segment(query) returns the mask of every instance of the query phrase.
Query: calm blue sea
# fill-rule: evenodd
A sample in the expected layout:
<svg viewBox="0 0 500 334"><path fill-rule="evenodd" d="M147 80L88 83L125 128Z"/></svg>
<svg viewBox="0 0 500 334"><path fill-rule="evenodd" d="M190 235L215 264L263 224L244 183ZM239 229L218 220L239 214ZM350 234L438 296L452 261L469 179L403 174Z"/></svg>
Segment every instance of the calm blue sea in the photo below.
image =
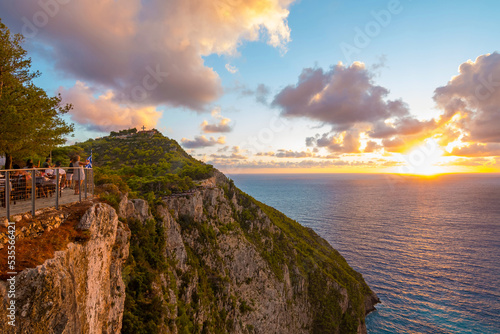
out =
<svg viewBox="0 0 500 334"><path fill-rule="evenodd" d="M353 174L303 175L230 175L238 187L257 199L280 210L303 225L312 228L342 254L353 268L362 273L366 281L382 300L376 311L367 317L368 333L500 333L500 175L445 175L432 178Z"/></svg>

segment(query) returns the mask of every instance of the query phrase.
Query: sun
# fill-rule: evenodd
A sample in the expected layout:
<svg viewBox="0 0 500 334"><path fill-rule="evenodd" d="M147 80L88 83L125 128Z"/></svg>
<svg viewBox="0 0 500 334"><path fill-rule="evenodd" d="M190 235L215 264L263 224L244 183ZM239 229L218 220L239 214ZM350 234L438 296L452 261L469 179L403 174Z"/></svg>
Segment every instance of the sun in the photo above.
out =
<svg viewBox="0 0 500 334"><path fill-rule="evenodd" d="M447 172L446 168L445 168L441 166L427 165L423 165L418 167L414 170L413 174L419 175L432 176L430 175L442 174Z"/></svg>
<svg viewBox="0 0 500 334"><path fill-rule="evenodd" d="M440 174L449 172L447 168L439 165L443 160L444 149L438 145L437 142L431 139L426 141L424 145L414 148L406 154L400 156L401 157L403 164L399 167L397 173L404 174L427 175L425 176Z"/></svg>

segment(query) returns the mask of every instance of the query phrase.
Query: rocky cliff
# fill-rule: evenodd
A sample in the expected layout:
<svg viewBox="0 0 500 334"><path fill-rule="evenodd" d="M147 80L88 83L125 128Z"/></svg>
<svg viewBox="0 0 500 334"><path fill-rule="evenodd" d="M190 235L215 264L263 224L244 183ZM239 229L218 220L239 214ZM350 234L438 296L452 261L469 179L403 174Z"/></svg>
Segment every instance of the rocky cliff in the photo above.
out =
<svg viewBox="0 0 500 334"><path fill-rule="evenodd" d="M120 215L127 219L132 230L131 254L125 270L131 274L126 277L127 289L123 331L127 333L149 332L168 333L365 333L364 317L379 300L365 283L361 275L350 268L341 255L312 231L240 191L224 176L217 172L216 176L195 191L165 197L150 209L144 201L123 199L120 205ZM140 239L146 235L157 242L145 250ZM161 252L162 258L146 255L148 251ZM143 293L136 293L143 288Z"/></svg>
<svg viewBox="0 0 500 334"><path fill-rule="evenodd" d="M84 243L70 243L65 250L56 252L53 258L34 268L24 270L15 277L15 288L16 313L15 328L6 324L8 315L7 282L0 282L0 316L2 320L1 333L118 333L122 326L122 319L125 296L125 286L121 277L122 267L129 254L129 229L119 221L115 210L110 205L98 203L92 206L81 218L78 228L87 232L90 238Z"/></svg>
<svg viewBox="0 0 500 334"><path fill-rule="evenodd" d="M216 173L194 190L164 197L151 204L139 199L129 200L125 194L115 209L105 204L94 204L82 217L78 228L88 231L90 239L84 243L72 243L37 268L23 270L16 278L17 333L159 333L366 333L364 318L378 300L359 274L349 267L341 255L312 231L243 193L221 173ZM6 285L3 281L0 285L0 318L7 319ZM1 326L0 333L9 333L7 326Z"/></svg>

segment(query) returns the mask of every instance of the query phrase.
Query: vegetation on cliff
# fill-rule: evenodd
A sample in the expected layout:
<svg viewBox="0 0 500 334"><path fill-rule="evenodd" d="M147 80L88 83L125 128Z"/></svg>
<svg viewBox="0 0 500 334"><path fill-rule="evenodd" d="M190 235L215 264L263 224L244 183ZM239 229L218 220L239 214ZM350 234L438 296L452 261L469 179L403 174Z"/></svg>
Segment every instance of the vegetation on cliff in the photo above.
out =
<svg viewBox="0 0 500 334"><path fill-rule="evenodd" d="M312 229L304 227L277 210L258 201L238 189L230 182L226 191L237 193L238 203L244 208L238 218L238 222L248 239L252 242L267 261L277 277L283 279L283 273L282 269L285 263L288 267L298 267L301 275L308 278L308 292L314 307L314 318L311 330L315 333L335 333L339 328L345 333L356 332L359 324L359 320L364 318L365 312L364 300L366 296L372 293L360 274L351 268L343 257L328 242L317 235ZM275 234L262 230L250 229L250 223L260 220L256 211L260 209L269 217L272 223L284 233ZM347 312L342 312L340 302L342 296L333 289L328 289L331 281L337 282L341 287L346 289L350 300ZM267 244L262 237L263 232L272 243ZM291 282L298 281L291 271Z"/></svg>
<svg viewBox="0 0 500 334"><path fill-rule="evenodd" d="M305 312L310 319L307 326L295 332L330 333L354 333L363 325L366 309L365 300L374 296L360 274L351 269L343 257L313 231L290 219L280 212L254 199L241 191L230 181L212 167L190 157L176 142L156 133L138 133L133 129L112 133L110 136L58 149L54 154L64 156L72 152L93 152L97 184L116 184L101 195L117 208L123 192L129 192L130 196L145 198L150 203L151 217L142 222L134 218L126 219L131 231L130 252L123 275L126 286L126 297L122 333L163 333L175 330L179 333L227 333L236 331L254 333L254 325L241 320L252 316L258 306L256 301L241 293L240 284L251 285L256 278L249 275L244 282L236 283L232 273L228 272L228 259L221 255L223 243L230 238L244 238L266 263L273 281L291 284L286 299L286 308L305 303L310 306ZM194 196L215 196L219 188L221 195L215 203L203 201L202 218L187 214L175 213L187 258L182 267L176 258L166 255L165 222L160 210L166 205L161 198L176 192L184 192L180 197L192 202ZM198 181L210 177L218 178L214 190L185 191L196 188Z"/></svg>

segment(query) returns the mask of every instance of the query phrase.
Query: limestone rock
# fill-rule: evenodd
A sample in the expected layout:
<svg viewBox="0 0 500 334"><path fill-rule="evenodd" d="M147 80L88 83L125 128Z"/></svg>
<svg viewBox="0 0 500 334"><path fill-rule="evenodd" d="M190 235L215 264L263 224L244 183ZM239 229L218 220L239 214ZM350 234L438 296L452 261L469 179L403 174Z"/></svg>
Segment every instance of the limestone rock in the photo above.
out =
<svg viewBox="0 0 500 334"><path fill-rule="evenodd" d="M84 244L70 243L65 250L56 252L54 258L48 260L35 268L24 270L16 276L16 322L15 333L119 333L122 325L122 316L125 297L123 281L121 275L122 266L128 255L128 243L129 233L119 221L115 210L107 204L94 204L83 216L79 225L90 233L90 239ZM6 319L7 310L6 281L0 283L0 318ZM0 333L11 333L11 328L5 325L0 327Z"/></svg>

